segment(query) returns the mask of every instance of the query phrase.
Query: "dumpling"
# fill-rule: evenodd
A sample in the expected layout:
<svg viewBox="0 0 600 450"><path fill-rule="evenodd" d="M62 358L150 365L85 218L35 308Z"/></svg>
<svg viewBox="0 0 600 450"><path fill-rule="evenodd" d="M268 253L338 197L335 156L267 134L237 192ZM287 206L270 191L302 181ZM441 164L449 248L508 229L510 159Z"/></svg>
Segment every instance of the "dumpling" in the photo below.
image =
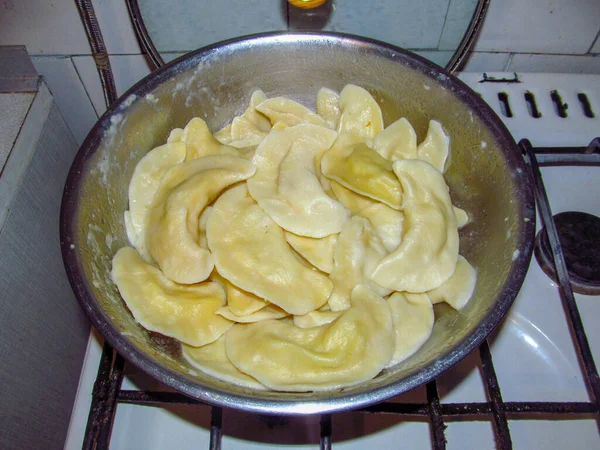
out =
<svg viewBox="0 0 600 450"><path fill-rule="evenodd" d="M205 121L197 117L190 120L182 132L181 142L185 143L187 152L186 157L186 161L190 161L196 159L206 156L215 155L222 155L241 156L239 151L235 148L227 145L221 144L212 134Z"/></svg>
<svg viewBox="0 0 600 450"><path fill-rule="evenodd" d="M219 273L241 289L254 294L280 307L291 314L305 314L323 305L329 297L333 288L332 282L324 275L305 266L294 256L293 251L286 241L283 231L259 206L250 196L245 184L241 184L223 193L215 203L207 225L207 239Z"/></svg>
<svg viewBox="0 0 600 450"><path fill-rule="evenodd" d="M472 296L475 289L477 278L477 272L465 258L459 255L455 270L451 277L440 286L428 292L430 298L433 303L445 302L457 310L462 309L467 303Z"/></svg>
<svg viewBox="0 0 600 450"><path fill-rule="evenodd" d="M335 247L337 240L337 234L333 234L322 238L313 238L296 235L285 231L286 240L292 247L297 252L311 264L323 272L330 273L333 267L333 256Z"/></svg>
<svg viewBox="0 0 600 450"><path fill-rule="evenodd" d="M159 187L160 181L167 171L184 160L186 155L185 143L175 142L156 147L145 155L136 166L129 185L129 210L126 214L126 221L130 227L128 234L131 244L136 247L144 259L150 261L150 257L146 249L146 243L145 222L148 209Z"/></svg>
<svg viewBox="0 0 600 450"><path fill-rule="evenodd" d="M183 132L184 130L180 128L174 128L169 134L168 138L167 139L167 143L181 142L183 137Z"/></svg>
<svg viewBox="0 0 600 450"><path fill-rule="evenodd" d="M322 117L330 128L336 130L340 116L339 99L339 95L333 90L326 88L320 88L317 94L316 103L316 111L318 115Z"/></svg>
<svg viewBox="0 0 600 450"><path fill-rule="evenodd" d="M404 202L403 206L404 218L402 242L396 250L381 260L371 275L371 279L379 285L397 291L406 291L416 293L426 292L439 286L449 278L454 271L458 256L458 246L459 242L456 221L447 186L441 173L430 164L420 160L399 160L394 163L394 171L402 184L404 192Z"/></svg>
<svg viewBox="0 0 600 450"><path fill-rule="evenodd" d="M441 172L445 172L446 163L449 153L449 147L450 139L445 133L440 123L432 119L429 123L428 133L424 141L420 143L417 149L418 158L428 162Z"/></svg>
<svg viewBox="0 0 600 450"><path fill-rule="evenodd" d="M212 210L212 206L207 206L200 215L199 220L199 237L198 242L199 246L207 250L208 250L208 244L206 238L206 225L208 217Z"/></svg>
<svg viewBox="0 0 600 450"><path fill-rule="evenodd" d="M383 119L380 107L368 91L361 87L350 84L344 87L340 93L339 106L341 112L338 125L338 131L340 134L345 133L349 133L363 139L372 139L383 130Z"/></svg>
<svg viewBox="0 0 600 450"><path fill-rule="evenodd" d="M235 315L228 306L224 306L218 309L216 313L234 322L241 323L251 323L265 320L278 319L285 317L289 315L287 312L276 306L272 305L269 305L261 309L248 315L240 316Z"/></svg>
<svg viewBox="0 0 600 450"><path fill-rule="evenodd" d="M232 364L227 356L225 348L225 340L224 336L210 344L200 347L194 347L182 344L181 348L183 357L193 366L203 372L220 380L239 386L261 390L267 389L256 380L248 375L240 371Z"/></svg>
<svg viewBox="0 0 600 450"><path fill-rule="evenodd" d="M368 281L368 276L378 263L387 253L382 243L367 220L358 216L353 216L345 224L338 238L334 252L334 266L329 276L334 286L332 294L328 301L328 305L332 311L341 311L350 308L350 295L356 285L366 283L380 295L388 295L391 291L383 290Z"/></svg>
<svg viewBox="0 0 600 450"><path fill-rule="evenodd" d="M321 170L325 176L340 183L347 188L355 192L386 204L395 209L402 209L402 189L399 181L393 171L392 164L362 142L358 142L357 138L347 135L340 135L334 144L323 156L321 162Z"/></svg>
<svg viewBox="0 0 600 450"><path fill-rule="evenodd" d="M269 305L269 302L249 292L243 290L234 285L228 280L221 276L215 269L210 277L210 279L220 284L225 289L227 300L227 305L232 313L238 316L245 316L250 315L264 308Z"/></svg>
<svg viewBox="0 0 600 450"><path fill-rule="evenodd" d="M249 106L242 115L234 118L231 123L215 134L215 138L224 144L240 149L251 147L256 147L271 129L271 123L267 118L256 110L256 106L266 99L266 95L261 90L257 90L252 94Z"/></svg>
<svg viewBox="0 0 600 450"><path fill-rule="evenodd" d="M137 321L145 328L179 340L189 345L200 346L213 342L226 332L234 323L214 313L225 304L225 292L217 283L209 282L193 285L178 285L167 278L155 267L145 262L132 247L122 247L113 258L111 276L127 306Z"/></svg>
<svg viewBox="0 0 600 450"><path fill-rule="evenodd" d="M332 311L328 310L326 311L316 310L308 313L304 315L295 315L293 318L293 322L296 327L301 328L312 328L317 327L331 323L343 314L343 311Z"/></svg>
<svg viewBox="0 0 600 450"><path fill-rule="evenodd" d="M297 328L292 324L274 320L246 325L235 324L225 338L227 356L238 369L254 377L267 387L280 391L316 391L354 385L375 377L389 361L394 351L394 337L390 310L385 300L364 286L359 284L352 292L352 306L333 322L323 326L306 329Z"/></svg>
<svg viewBox="0 0 600 450"><path fill-rule="evenodd" d="M238 157L217 155L202 158L173 167L164 177L147 216L147 243L150 254L167 277L178 283L189 284L201 282L208 278L214 266L210 252L199 245L199 218L205 207L214 200L223 189L232 184L246 179L254 174L255 168L251 162Z"/></svg>
<svg viewBox="0 0 600 450"><path fill-rule="evenodd" d="M453 206L454 213L456 218L457 226L459 229L463 227L469 223L469 217L466 211L462 209L455 206Z"/></svg>
<svg viewBox="0 0 600 450"><path fill-rule="evenodd" d="M391 311L393 322L395 341L395 349L392 357L386 367L390 367L405 360L416 352L427 340L430 336L432 331L435 318L432 304L427 294L417 294L394 292L387 301Z"/></svg>
<svg viewBox="0 0 600 450"><path fill-rule="evenodd" d="M393 123L376 135L373 141L373 149L379 153L383 157L389 161L394 161L400 159L417 159L417 135L410 123L407 119L401 118Z"/></svg>
<svg viewBox="0 0 600 450"><path fill-rule="evenodd" d="M300 124L311 124L326 127L328 126L324 119L301 104L292 100L282 97L275 97L264 101L255 107L256 109L270 119L272 126L279 122L291 127Z"/></svg>
<svg viewBox="0 0 600 450"><path fill-rule="evenodd" d="M384 204L370 199L354 192L348 189L333 180L331 186L334 193L342 205L349 209L352 214L366 218L372 224L382 241L388 252L394 251L399 245L401 241L402 231L404 216L402 212L395 210Z"/></svg>
<svg viewBox="0 0 600 450"><path fill-rule="evenodd" d="M329 148L337 136L336 132L324 127L304 124L273 131L261 143L254 155L253 162L257 167L255 176L248 180L248 188L250 193L264 211L281 227L298 235L319 238L339 232L348 214L342 205L328 196L319 182L315 168L315 160L318 155Z"/></svg>

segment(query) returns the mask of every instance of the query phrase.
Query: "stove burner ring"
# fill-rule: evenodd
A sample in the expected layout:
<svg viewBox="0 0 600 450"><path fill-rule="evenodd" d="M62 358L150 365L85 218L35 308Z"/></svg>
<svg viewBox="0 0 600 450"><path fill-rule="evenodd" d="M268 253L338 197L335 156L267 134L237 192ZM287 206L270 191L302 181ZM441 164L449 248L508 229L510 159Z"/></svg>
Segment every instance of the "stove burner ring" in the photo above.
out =
<svg viewBox="0 0 600 450"><path fill-rule="evenodd" d="M564 256L571 285L574 292L587 295L600 295L600 218L593 215L581 212L563 212L553 217L556 226ZM553 261L551 249L546 230L544 227L536 236L534 252L537 260L544 272L557 283L558 283Z"/></svg>

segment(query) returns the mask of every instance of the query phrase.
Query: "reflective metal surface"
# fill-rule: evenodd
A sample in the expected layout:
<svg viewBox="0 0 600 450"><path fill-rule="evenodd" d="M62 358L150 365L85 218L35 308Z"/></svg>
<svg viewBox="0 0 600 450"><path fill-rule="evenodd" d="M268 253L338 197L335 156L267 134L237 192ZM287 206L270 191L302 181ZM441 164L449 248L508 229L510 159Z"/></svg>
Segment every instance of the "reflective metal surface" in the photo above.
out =
<svg viewBox="0 0 600 450"><path fill-rule="evenodd" d="M163 67L135 85L102 116L81 147L66 184L61 215L61 246L69 278L80 303L101 333L124 356L163 383L193 397L215 404L264 413L283 414L306 414L349 409L382 401L433 379L476 348L500 322L520 288L531 258L535 217L531 179L516 144L494 112L467 86L428 61L389 45L346 35L306 33L275 33L228 41L192 53ZM451 137L451 164L446 177L454 204L468 211L472 222L461 231L461 251L479 272L474 299L459 313L443 305L436 306L436 321L431 338L414 356L370 381L350 388L320 393L284 393L257 391L238 387L197 372L181 356L177 342L145 330L135 322L110 279L111 258L120 246L128 245L122 216L128 202L127 187L137 161L152 148L165 142L171 128L183 127L193 116L203 117L214 131L245 109L252 91L260 87L268 96L287 95L313 108L318 89L323 86L338 90L349 82L368 88L381 105L386 124L405 116L413 125L420 140L424 138L430 118L441 122Z"/></svg>

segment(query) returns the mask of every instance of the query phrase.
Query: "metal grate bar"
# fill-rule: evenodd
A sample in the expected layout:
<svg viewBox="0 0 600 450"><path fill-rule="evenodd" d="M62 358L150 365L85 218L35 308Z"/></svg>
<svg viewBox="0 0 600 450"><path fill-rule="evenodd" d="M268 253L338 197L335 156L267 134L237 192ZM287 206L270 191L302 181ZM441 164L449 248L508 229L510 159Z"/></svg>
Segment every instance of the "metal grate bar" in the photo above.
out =
<svg viewBox="0 0 600 450"><path fill-rule="evenodd" d="M142 405L149 406L161 406L165 404L201 405L208 405L208 404L176 392L145 391L125 390L121 390L118 397L119 402Z"/></svg>
<svg viewBox="0 0 600 450"><path fill-rule="evenodd" d="M331 450L332 442L332 418L331 414L322 414L320 421L320 450Z"/></svg>
<svg viewBox="0 0 600 450"><path fill-rule="evenodd" d="M559 284L559 289L567 314L568 323L574 335L577 350L584 369L584 373L596 407L600 409L600 380L583 324L574 296L568 275L567 269L558 235L547 196L543 180L536 157L530 142L525 139L519 143L533 176L537 207L547 232ZM594 145L594 141L586 150L587 152Z"/></svg>
<svg viewBox="0 0 600 450"><path fill-rule="evenodd" d="M446 427L443 421L436 380L430 382L426 385L426 389L430 422L430 427L433 449L436 450L446 450L446 440L444 432Z"/></svg>
<svg viewBox="0 0 600 450"><path fill-rule="evenodd" d="M222 434L222 408L214 406L211 411L210 437L210 442L209 446L210 450L221 450Z"/></svg>
<svg viewBox="0 0 600 450"><path fill-rule="evenodd" d="M124 360L120 355L115 352L109 344L105 344L102 353L97 378L94 385L92 396L92 401L82 448L88 450L99 448L109 448L110 436L116 410L117 398L121 385L123 377Z"/></svg>
<svg viewBox="0 0 600 450"><path fill-rule="evenodd" d="M494 424L498 441L498 447L501 449L512 449L512 442L505 410L505 406L502 398L500 389L492 360L491 354L487 340L486 340L479 346L483 375L492 413Z"/></svg>

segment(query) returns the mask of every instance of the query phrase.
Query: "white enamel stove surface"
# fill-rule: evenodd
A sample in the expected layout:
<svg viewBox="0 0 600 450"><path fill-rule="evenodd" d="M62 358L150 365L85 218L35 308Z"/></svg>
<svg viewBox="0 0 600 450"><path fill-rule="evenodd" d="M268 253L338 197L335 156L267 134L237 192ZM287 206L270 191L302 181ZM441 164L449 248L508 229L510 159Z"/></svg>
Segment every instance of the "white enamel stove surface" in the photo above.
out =
<svg viewBox="0 0 600 450"><path fill-rule="evenodd" d="M504 401L589 401L557 288L533 259L523 286L506 319L490 338L492 354ZM526 137L536 146L586 146L593 137L600 135L600 75L518 74L521 83L480 83L481 73L464 73L460 77L480 94L503 119L516 140ZM111 442L111 449L209 449L210 407L172 407L158 408L120 404L117 409ZM341 413L333 416L333 449L344 450L371 448L431 449L428 422L405 422L393 416ZM223 417L223 448L227 450L291 448L299 450L319 448L319 417L289 419L271 428L254 415L225 410ZM600 437L594 420L552 421L520 421L508 421L515 449L537 449L558 448L585 449L600 447ZM600 167L546 167L541 170L554 214L568 210L583 211L600 216ZM476 351L437 380L443 403L487 401L478 365L479 357ZM100 339L92 332L65 449L81 448L101 351ZM449 449L495 449L492 424L485 422L447 422L446 435ZM600 297L575 295L596 362L600 364ZM123 389L166 389L131 366L127 365ZM557 116L550 95L556 89L568 106L566 119ZM542 118L536 119L529 114L523 94L528 91L534 94ZM498 99L499 91L507 93L513 118L503 117ZM586 118L577 95L586 94L596 114L596 118ZM399 398L400 401L425 402L425 389L420 388ZM486 74L496 78L513 78L514 74Z"/></svg>

